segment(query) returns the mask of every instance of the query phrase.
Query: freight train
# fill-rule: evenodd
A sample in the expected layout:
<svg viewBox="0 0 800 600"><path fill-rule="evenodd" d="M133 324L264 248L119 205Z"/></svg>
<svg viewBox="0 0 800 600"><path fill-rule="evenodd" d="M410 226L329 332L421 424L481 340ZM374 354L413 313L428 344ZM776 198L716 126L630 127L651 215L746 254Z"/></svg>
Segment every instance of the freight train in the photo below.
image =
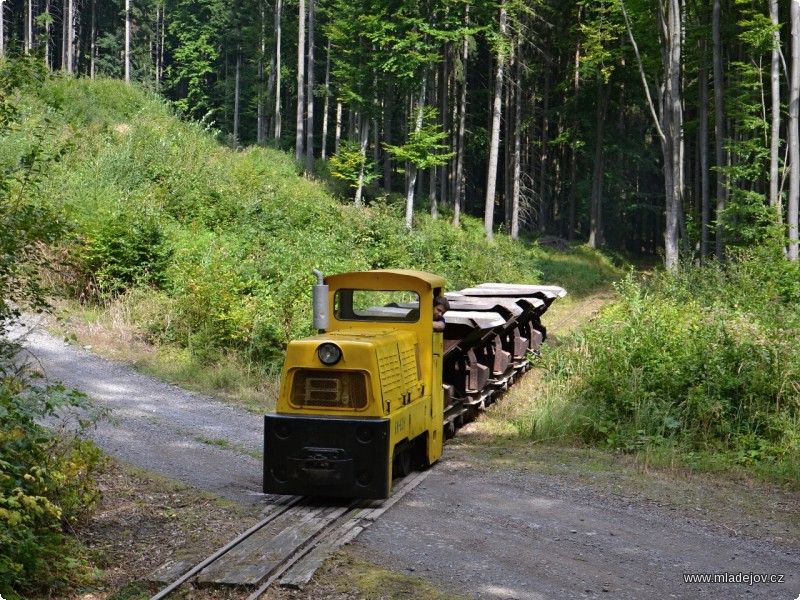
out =
<svg viewBox="0 0 800 600"><path fill-rule="evenodd" d="M554 300L567 294L558 286L488 284L445 294L445 278L430 273L410 270L378 270L325 276L315 269L317 281L313 291L314 325L319 334L291 342L287 349L276 410L264 416L263 489L265 493L380 499L389 497L393 478L433 464L442 455L443 440L489 405L529 367L529 355L538 351L547 334L540 318ZM450 304L443 333L434 330L434 299L444 295Z"/></svg>

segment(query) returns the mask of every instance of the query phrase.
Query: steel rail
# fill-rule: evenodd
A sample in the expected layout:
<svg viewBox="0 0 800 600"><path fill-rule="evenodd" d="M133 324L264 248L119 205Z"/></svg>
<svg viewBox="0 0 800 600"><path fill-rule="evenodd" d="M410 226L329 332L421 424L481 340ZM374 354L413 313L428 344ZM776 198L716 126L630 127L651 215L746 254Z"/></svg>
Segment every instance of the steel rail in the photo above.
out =
<svg viewBox="0 0 800 600"><path fill-rule="evenodd" d="M204 560L182 575L158 593L148 600L160 600L168 595L189 579L195 575L253 534L289 510L305 498L299 496L291 499L271 513L261 521L254 525L249 529Z"/></svg>
<svg viewBox="0 0 800 600"><path fill-rule="evenodd" d="M348 505L334 511L334 516L302 544L295 548L270 574L257 590L250 595L247 600L255 600L265 593L270 586L296 564L305 559L316 565L309 569L312 573L323 560L326 555L314 551L325 541L330 549L335 549L350 541L426 478L431 471L427 470L410 477L404 478L389 499L380 502L377 506L363 505L364 500L354 500ZM287 513L308 497L297 496L276 507L263 519L176 579L148 600L161 600L173 592L184 583L212 564L252 535Z"/></svg>
<svg viewBox="0 0 800 600"><path fill-rule="evenodd" d="M404 496L422 482L430 473L430 469L416 474L412 477L406 477L387 500L381 501L378 506L366 507L353 507L354 503L350 505L349 513L341 515L315 534L315 541L303 547L299 547L282 563L272 573L257 590L250 595L246 600L258 600L268 589L272 584L299 562L308 558L311 562L320 564L325 559L315 555L315 550L320 542L339 536L331 545L330 550L336 549L353 539L376 520Z"/></svg>

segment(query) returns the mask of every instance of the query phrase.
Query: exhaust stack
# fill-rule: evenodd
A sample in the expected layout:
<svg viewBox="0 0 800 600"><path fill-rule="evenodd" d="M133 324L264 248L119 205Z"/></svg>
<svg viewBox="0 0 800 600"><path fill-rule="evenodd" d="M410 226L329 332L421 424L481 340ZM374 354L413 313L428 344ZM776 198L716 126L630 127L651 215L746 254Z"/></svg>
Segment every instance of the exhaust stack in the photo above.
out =
<svg viewBox="0 0 800 600"><path fill-rule="evenodd" d="M328 286L324 284L324 276L321 271L313 268L313 272L317 277L318 283L313 288L313 326L322 334L329 326L329 315L328 292Z"/></svg>

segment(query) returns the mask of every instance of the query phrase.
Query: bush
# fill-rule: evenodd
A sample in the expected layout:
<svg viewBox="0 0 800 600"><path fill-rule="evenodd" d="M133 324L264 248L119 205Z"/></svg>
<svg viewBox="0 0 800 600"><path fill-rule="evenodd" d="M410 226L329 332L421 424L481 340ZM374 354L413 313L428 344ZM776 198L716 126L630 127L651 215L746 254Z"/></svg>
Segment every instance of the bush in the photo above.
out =
<svg viewBox="0 0 800 600"><path fill-rule="evenodd" d="M672 442L689 451L720 451L741 462L765 461L783 464L790 473L800 464L800 360L794 343L800 336L800 303L796 294L797 266L783 260L774 262L770 249L761 248L741 252L729 263L685 268L675 273L658 273L644 283L630 276L618 285L620 300L605 310L597 320L546 359L551 378L564 386L582 416L571 428L585 439L627 450Z"/></svg>
<svg viewBox="0 0 800 600"><path fill-rule="evenodd" d="M97 494L91 475L100 460L100 454L92 444L73 436L58 436L43 425L42 420L54 417L58 408L83 407L84 398L57 386L40 387L32 384L18 368L17 346L8 341L6 327L24 311L44 311L48 306L48 299L40 278L42 271L52 266L47 247L58 242L67 230L62 211L47 202L39 189L46 167L52 167L61 157L62 149L53 146L47 123L33 125L25 136L16 136L19 129L21 90L41 81L46 69L29 57L0 59L0 148L10 138L24 142L11 144L0 174L0 346L0 548L0 589L7 596L38 587L53 589L66 579L77 576L62 527L91 508Z"/></svg>
<svg viewBox="0 0 800 600"><path fill-rule="evenodd" d="M138 286L161 286L164 282L165 270L172 250L164 234L160 220L156 214L131 205L125 206L120 203L117 207L110 203L96 212L81 225L81 233L76 236L71 245L71 258L74 269L73 292L87 300L97 292L102 299L112 297Z"/></svg>
<svg viewBox="0 0 800 600"><path fill-rule="evenodd" d="M0 507L0 544L4 548L0 558L0 589L22 591L57 587L68 580L76 580L82 575L64 549L68 544L68 536L63 533L64 525L75 521L92 510L99 495L92 476L102 461L100 451L91 443L73 435L59 435L37 423L42 419L55 416L57 410L70 406L84 408L85 398L74 392L66 392L61 386L35 387L8 370L14 347L4 343L0 382Z"/></svg>

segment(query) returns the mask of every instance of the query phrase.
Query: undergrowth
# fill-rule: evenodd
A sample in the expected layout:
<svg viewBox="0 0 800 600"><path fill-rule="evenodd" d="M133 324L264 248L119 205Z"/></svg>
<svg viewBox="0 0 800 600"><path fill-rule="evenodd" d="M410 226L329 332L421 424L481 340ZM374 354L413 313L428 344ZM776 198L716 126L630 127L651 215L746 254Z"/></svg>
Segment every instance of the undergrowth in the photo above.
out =
<svg viewBox="0 0 800 600"><path fill-rule="evenodd" d="M545 380L536 408L516 418L517 432L532 439L573 439L625 452L676 453L685 464L699 468L720 468L742 465L800 484L800 358L795 349L800 334L800 273L797 266L784 260L778 248L763 247L737 251L728 262L682 268L673 273L657 272L643 282L631 274L616 285L620 300L609 304L589 325L568 336L558 348L549 348L542 358Z"/></svg>
<svg viewBox="0 0 800 600"><path fill-rule="evenodd" d="M61 164L54 165L42 183L42 195L56 199L70 221L70 235L57 251L71 265L55 283L74 299L104 307L134 295L136 312L133 322L149 342L185 348L199 365L213 365L235 352L245 362L276 363L290 340L311 332L310 297L314 267L326 273L385 268L409 268L434 271L448 278L450 289L490 280L535 283L541 275L536 263L541 255L534 242L514 243L504 237L489 245L480 221L466 217L459 229L419 212L410 234L403 225L403 197L381 196L362 209L330 195L325 183L298 176L297 165L289 154L265 148L250 148L237 153L220 144L206 127L177 121L163 103L122 82L53 80L30 103L55 110L64 107L54 120L62 126L77 122L83 126L82 134ZM131 97L130 106L118 100L125 93Z"/></svg>
<svg viewBox="0 0 800 600"><path fill-rule="evenodd" d="M29 368L17 342L9 337L9 327L18 321L23 312L41 312L48 309L48 291L38 276L43 270L58 268L45 249L61 240L66 230L60 211L39 193L46 169L60 162L68 149L67 138L55 138L54 125L46 113L38 113L27 123L28 108L26 97L46 80L46 69L32 57L26 56L14 60L0 57L0 245L0 593L9 600L24 597L32 591L45 590L53 598L73 584L91 576L82 553L68 533L70 528L91 510L99 494L92 474L102 461L101 451L79 434L90 424L85 397L40 379ZM68 430L57 427L57 412L72 408L82 415Z"/></svg>

